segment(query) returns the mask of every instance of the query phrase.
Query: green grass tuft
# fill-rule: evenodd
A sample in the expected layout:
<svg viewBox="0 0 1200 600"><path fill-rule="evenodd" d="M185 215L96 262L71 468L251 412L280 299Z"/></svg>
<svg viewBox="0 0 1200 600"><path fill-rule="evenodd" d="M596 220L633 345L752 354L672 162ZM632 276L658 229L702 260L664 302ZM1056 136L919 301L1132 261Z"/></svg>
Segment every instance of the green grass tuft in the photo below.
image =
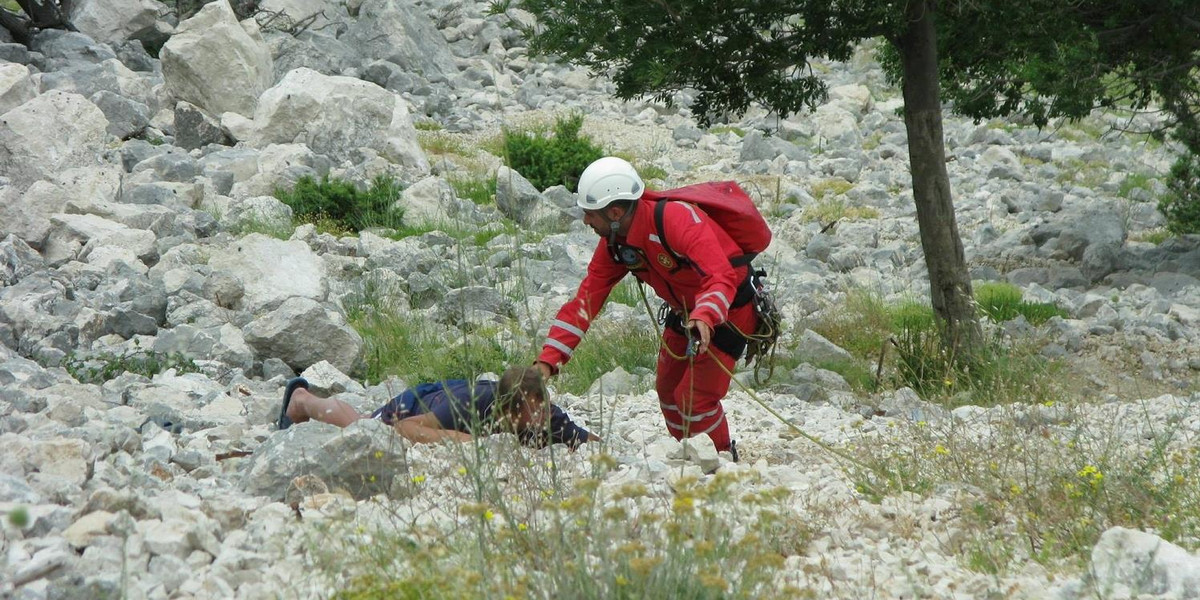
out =
<svg viewBox="0 0 1200 600"><path fill-rule="evenodd" d="M497 188L497 176L493 174L489 176L453 175L447 179L459 198L471 200L474 204L482 206L494 205Z"/></svg>
<svg viewBox="0 0 1200 600"><path fill-rule="evenodd" d="M1020 289L1012 284L1000 282L990 282L979 285L975 290L975 297L980 309L987 317L996 322L1003 322L1022 316L1033 325L1040 325L1054 317L1066 318L1070 315L1063 309L1052 303L1033 303L1024 301Z"/></svg>

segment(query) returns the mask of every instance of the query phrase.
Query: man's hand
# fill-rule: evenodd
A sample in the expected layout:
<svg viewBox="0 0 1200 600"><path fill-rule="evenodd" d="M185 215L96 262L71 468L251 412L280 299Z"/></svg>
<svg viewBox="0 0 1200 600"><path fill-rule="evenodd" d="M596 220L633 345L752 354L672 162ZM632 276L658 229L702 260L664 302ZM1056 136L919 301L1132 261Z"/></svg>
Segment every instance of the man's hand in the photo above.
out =
<svg viewBox="0 0 1200 600"><path fill-rule="evenodd" d="M534 365L541 373L544 382L549 380L553 374L553 372L549 364L541 361L537 361Z"/></svg>
<svg viewBox="0 0 1200 600"><path fill-rule="evenodd" d="M696 352L697 356L702 355L708 351L713 331L711 327L706 322L696 319L690 319L687 324L687 328L692 331L694 336L698 336L699 340L699 345Z"/></svg>

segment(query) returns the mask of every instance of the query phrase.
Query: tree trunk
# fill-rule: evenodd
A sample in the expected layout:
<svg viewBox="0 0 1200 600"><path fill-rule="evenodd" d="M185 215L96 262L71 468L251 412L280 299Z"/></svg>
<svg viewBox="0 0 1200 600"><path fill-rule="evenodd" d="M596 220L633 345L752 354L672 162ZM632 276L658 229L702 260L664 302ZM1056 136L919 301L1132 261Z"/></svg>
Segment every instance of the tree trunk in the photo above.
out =
<svg viewBox="0 0 1200 600"><path fill-rule="evenodd" d="M953 351L970 355L977 349L982 337L973 299L970 278L960 237L957 230L952 195L946 168L938 73L937 42L934 21L935 0L910 0L906 10L907 28L895 42L902 60L904 112L908 139L911 177L922 246L930 281L932 306L942 326L943 342Z"/></svg>

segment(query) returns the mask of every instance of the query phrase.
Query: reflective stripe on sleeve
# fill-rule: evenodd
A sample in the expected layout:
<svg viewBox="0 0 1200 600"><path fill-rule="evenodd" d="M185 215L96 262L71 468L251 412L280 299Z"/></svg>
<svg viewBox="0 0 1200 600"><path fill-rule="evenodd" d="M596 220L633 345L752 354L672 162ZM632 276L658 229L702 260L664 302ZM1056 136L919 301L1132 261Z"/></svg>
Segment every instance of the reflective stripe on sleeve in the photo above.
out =
<svg viewBox="0 0 1200 600"><path fill-rule="evenodd" d="M580 338L584 337L584 331L578 327L557 319L552 322L552 327L557 327Z"/></svg>
<svg viewBox="0 0 1200 600"><path fill-rule="evenodd" d="M547 338L544 345L550 346L560 351L568 357L573 356L573 349L561 342L552 338Z"/></svg>
<svg viewBox="0 0 1200 600"><path fill-rule="evenodd" d="M702 295L698 298L702 300L710 296L716 296L716 298L724 304L725 310L727 310L731 307L731 303L723 293L719 291L713 291Z"/></svg>
<svg viewBox="0 0 1200 600"><path fill-rule="evenodd" d="M712 302L706 302L708 301L697 304L693 312L700 309L702 307L707 306L712 308L723 321L725 316L726 311L716 304Z"/></svg>

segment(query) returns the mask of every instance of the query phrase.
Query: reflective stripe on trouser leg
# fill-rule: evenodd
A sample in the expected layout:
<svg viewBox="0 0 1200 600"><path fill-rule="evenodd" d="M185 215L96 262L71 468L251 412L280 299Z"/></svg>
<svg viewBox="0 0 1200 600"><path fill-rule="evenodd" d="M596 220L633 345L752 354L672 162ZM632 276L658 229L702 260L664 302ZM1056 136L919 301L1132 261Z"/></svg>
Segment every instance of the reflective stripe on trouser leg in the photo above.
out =
<svg viewBox="0 0 1200 600"><path fill-rule="evenodd" d="M710 353L695 357L694 361L673 358L667 349L678 356L684 356L687 341L685 336L668 328L664 330L664 348L659 351L656 387L668 432L676 439L707 434L718 450L728 450L730 435L721 400L728 391L731 381L727 371L732 373L736 359L710 345ZM744 331L753 331L757 319L752 303L731 310L730 321ZM714 363L714 357L721 362L725 369Z"/></svg>
<svg viewBox="0 0 1200 600"><path fill-rule="evenodd" d="M709 347L709 352L692 360L673 358L672 354L683 357L689 339L670 328L661 333L665 348L659 350L658 378L654 386L659 395L659 404L671 437L681 439L707 434L717 450L730 449L730 430L721 401L730 388L730 377L726 372L732 372L736 359L714 347ZM736 307L730 313L730 321L742 331L754 331L757 320L753 304ZM725 366L724 370L713 362L715 357Z"/></svg>
<svg viewBox="0 0 1200 600"><path fill-rule="evenodd" d="M707 434L718 450L727 449L729 444L728 426L720 400L728 390L730 379L714 362L714 356L720 358L727 368L732 368L733 358L717 350L696 357L692 360L677 360L664 350L660 350L657 381L656 385L668 431L676 440ZM687 342L686 337L668 329L664 335L664 343L674 354L683 355Z"/></svg>

